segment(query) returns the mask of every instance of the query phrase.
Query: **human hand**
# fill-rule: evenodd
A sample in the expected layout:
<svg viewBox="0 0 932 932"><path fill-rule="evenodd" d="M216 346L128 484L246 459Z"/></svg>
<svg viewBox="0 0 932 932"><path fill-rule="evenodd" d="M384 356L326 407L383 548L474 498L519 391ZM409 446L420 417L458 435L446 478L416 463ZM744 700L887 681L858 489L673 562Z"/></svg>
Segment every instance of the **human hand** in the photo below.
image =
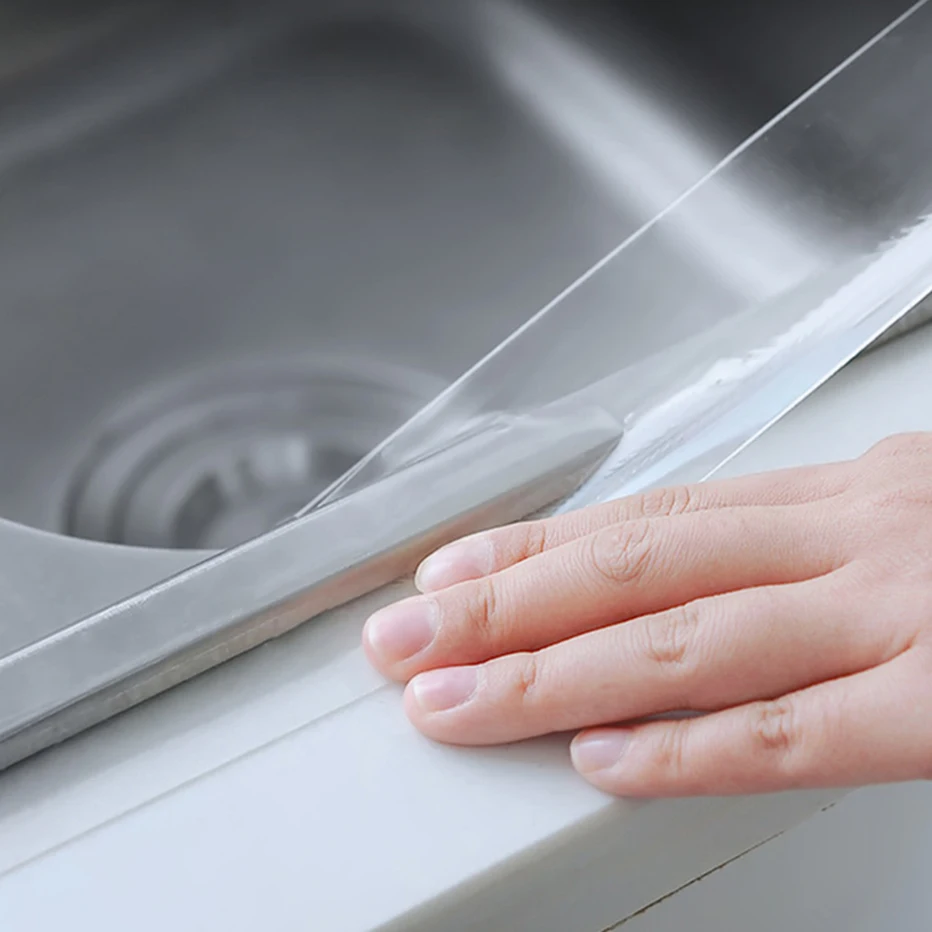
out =
<svg viewBox="0 0 932 932"><path fill-rule="evenodd" d="M423 594L377 612L366 624L363 643L372 663L388 677L406 682L405 707L416 728L438 741L467 745L500 744L552 732L581 731L572 742L573 765L596 787L624 796L720 795L812 787L835 787L932 777L932 433L890 438L856 461L662 490L547 520L502 528L454 543L424 561L416 581ZM706 714L669 718L684 710Z"/></svg>

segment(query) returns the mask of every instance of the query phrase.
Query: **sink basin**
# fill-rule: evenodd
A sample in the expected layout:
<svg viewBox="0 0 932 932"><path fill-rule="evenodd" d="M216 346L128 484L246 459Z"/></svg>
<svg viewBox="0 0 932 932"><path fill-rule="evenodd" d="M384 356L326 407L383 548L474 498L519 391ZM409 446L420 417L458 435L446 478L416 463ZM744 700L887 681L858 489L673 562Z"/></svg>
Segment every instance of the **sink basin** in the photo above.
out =
<svg viewBox="0 0 932 932"><path fill-rule="evenodd" d="M486 2L116 3L95 0L80 7L52 2L13 5L0 42L0 375L0 516L35 529L109 544L189 551L223 548L257 535L294 512L617 244L690 188L750 133L771 118L908 5L857 0L751 5L713 0L704 3L598 2Z"/></svg>
<svg viewBox="0 0 932 932"><path fill-rule="evenodd" d="M650 450L713 468L928 293L932 137L923 122L932 5L885 29L908 3L798 1L748 8L719 0L702 3L517 0L83 0L9 4L0 18L0 769L410 570L418 548L440 543L436 498L453 530L509 500L517 518L555 501L536 498L541 469L560 485L562 497L595 468L563 435L603 427L611 435L600 494L622 494L617 459L631 454L658 481ZM546 306L559 311L537 319L471 381L464 408L431 407L420 425L612 392L588 411L602 418L589 426L578 410L555 421L533 417L529 447L510 451L522 479L498 469L502 444L485 434L487 470L473 469L470 453L353 497L261 539L375 449L382 440ZM841 63L879 33L883 37L847 67ZM588 437L593 457L609 436Z"/></svg>

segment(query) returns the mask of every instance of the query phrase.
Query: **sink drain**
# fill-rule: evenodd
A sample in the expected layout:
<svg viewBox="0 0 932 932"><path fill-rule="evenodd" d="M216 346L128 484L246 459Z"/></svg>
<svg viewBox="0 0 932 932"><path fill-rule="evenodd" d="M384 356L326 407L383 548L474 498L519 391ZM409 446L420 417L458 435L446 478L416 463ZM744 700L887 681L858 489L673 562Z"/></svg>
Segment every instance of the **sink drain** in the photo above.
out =
<svg viewBox="0 0 932 932"><path fill-rule="evenodd" d="M438 393L443 383L420 373L365 364L284 366L251 367L163 387L124 407L102 425L69 490L64 508L63 531L71 536L117 544L176 549L223 549L250 539L290 517Z"/></svg>

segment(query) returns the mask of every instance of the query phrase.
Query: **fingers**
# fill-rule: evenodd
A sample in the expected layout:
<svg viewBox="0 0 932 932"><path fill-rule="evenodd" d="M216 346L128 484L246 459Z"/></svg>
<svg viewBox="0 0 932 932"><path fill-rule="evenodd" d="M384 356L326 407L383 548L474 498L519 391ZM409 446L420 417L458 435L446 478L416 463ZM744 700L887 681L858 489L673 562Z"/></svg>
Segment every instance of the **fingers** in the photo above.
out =
<svg viewBox="0 0 932 932"><path fill-rule="evenodd" d="M849 486L849 471L844 463L821 467L796 469L695 485L660 489L549 519L518 524L465 538L443 548L423 562L417 573L416 582L421 591L433 592L461 582L480 578L615 524L649 518L670 517L718 509L754 506L773 506L802 504L839 494Z"/></svg>
<svg viewBox="0 0 932 932"><path fill-rule="evenodd" d="M497 655L537 649L616 622L651 614L707 596L752 587L783 584L829 573L838 567L840 547L830 521L786 507L731 509L669 518L645 519L613 525L489 577L393 605L375 614L367 624L363 639L372 662L386 675L402 680L431 667L476 663Z"/></svg>
<svg viewBox="0 0 932 932"><path fill-rule="evenodd" d="M539 651L511 654L477 666L434 670L413 678L406 693L406 704L411 721L429 737L455 744L495 744L610 722L627 721L672 711L717 709L784 694L822 680L839 677L885 662L909 642L892 643L874 623L870 612L853 617L839 596L847 584L842 571L831 577L793 585L747 590L704 600L659 614L603 629Z"/></svg>
<svg viewBox="0 0 932 932"><path fill-rule="evenodd" d="M771 701L744 705L704 717L585 732L574 740L571 752L575 768L594 785L614 795L643 797L748 794L803 788L830 788L932 778L932 688L929 684L932 666L912 650L889 663L851 677L821 684Z"/></svg>

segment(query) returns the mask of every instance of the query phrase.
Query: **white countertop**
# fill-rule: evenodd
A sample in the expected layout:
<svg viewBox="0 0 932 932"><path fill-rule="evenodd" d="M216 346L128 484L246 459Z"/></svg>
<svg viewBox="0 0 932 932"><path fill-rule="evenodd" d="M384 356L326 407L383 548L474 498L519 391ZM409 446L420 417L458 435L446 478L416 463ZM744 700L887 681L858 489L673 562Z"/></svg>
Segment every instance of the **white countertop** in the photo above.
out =
<svg viewBox="0 0 932 932"><path fill-rule="evenodd" d="M792 825L831 801L833 793L796 793L756 799L614 802L584 784L569 767L564 738L501 749L461 750L435 746L415 734L402 715L397 687L385 685L367 666L358 646L362 621L383 594L343 608L0 776L0 928L25 932L56 930L306 930L367 930L395 923L405 929L598 930L614 923ZM728 466L728 474L855 456L888 433L932 428L932 329L907 337L853 364Z"/></svg>

